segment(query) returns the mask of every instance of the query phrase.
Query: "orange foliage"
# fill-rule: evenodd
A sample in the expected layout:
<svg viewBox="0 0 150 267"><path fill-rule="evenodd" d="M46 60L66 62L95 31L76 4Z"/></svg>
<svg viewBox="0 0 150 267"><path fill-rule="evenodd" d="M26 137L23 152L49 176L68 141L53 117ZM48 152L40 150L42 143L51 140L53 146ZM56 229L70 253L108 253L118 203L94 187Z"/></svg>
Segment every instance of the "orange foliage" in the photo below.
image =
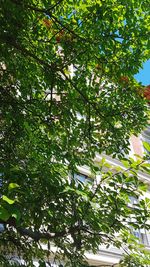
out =
<svg viewBox="0 0 150 267"><path fill-rule="evenodd" d="M56 42L59 43L64 39L65 35L65 31L62 29L58 34L56 37Z"/></svg>
<svg viewBox="0 0 150 267"><path fill-rule="evenodd" d="M58 36L56 36L56 42L59 43L61 42L61 38L58 34Z"/></svg>
<svg viewBox="0 0 150 267"><path fill-rule="evenodd" d="M102 67L100 64L96 64L95 67L95 68L99 70L103 68Z"/></svg>
<svg viewBox="0 0 150 267"><path fill-rule="evenodd" d="M128 83L129 82L129 78L126 76L121 76L119 80L121 82Z"/></svg>
<svg viewBox="0 0 150 267"><path fill-rule="evenodd" d="M144 92L144 97L148 100L150 101L150 85L149 85L145 87Z"/></svg>
<svg viewBox="0 0 150 267"><path fill-rule="evenodd" d="M48 28L50 28L52 24L52 22L48 19L43 19L43 21L42 21L44 25Z"/></svg>

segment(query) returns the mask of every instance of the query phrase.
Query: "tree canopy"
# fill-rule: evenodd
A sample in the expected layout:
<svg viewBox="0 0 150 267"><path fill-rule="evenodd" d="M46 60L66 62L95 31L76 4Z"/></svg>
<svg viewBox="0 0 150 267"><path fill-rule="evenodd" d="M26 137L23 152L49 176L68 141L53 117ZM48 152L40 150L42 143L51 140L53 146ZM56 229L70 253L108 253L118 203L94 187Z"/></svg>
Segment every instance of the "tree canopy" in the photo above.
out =
<svg viewBox="0 0 150 267"><path fill-rule="evenodd" d="M96 165L94 161L95 155L103 153L123 159L129 150L129 138L132 133L136 135L147 125L148 115L147 104L143 94L143 86L134 79L134 75L149 57L149 0L110 0L104 1L82 0L27 0L2 0L1 24L0 36L1 44L0 68L1 80L1 124L2 128L1 139L1 154L2 158L1 175L0 221L4 227L0 234L1 261L5 262L9 253L16 254L23 258L27 266L33 266L33 258L38 258L40 266L44 266L45 257L49 258L52 252L52 243L57 249L56 258L63 260L70 266L82 266L84 253L88 250L96 252L100 244L113 245L124 248L129 255L132 250L133 261L126 256L123 266L133 266L137 255L133 250L136 242L130 233L140 228L149 229L148 221L149 217L149 200L141 198L142 191L145 187L138 179L137 173L139 169L149 171L149 167L144 160L135 162L130 159L124 160L127 170L110 168L104 159ZM78 171L78 166L90 166L91 178L85 183L75 180L75 175ZM129 204L133 196L138 202L133 210ZM101 174L101 181L97 183L96 174ZM142 253L146 253L143 249L138 247ZM143 261L141 267L148 263ZM44 249L41 244L46 244Z"/></svg>

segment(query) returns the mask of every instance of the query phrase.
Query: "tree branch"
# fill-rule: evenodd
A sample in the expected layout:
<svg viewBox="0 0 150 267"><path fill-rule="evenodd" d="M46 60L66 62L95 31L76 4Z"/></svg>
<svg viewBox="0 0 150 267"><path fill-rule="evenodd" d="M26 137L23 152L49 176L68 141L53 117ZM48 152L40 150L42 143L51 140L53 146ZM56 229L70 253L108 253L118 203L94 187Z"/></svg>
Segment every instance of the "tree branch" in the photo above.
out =
<svg viewBox="0 0 150 267"><path fill-rule="evenodd" d="M1 36L2 41L3 41L9 45L15 48L21 52L23 54L27 56L31 57L37 61L37 62L46 67L52 69L54 69L54 66L56 69L56 65L47 63L47 62L39 58L34 54L30 51L23 47L19 44L13 39L11 38L10 40L10 37L4 36L3 35L3 39Z"/></svg>
<svg viewBox="0 0 150 267"><path fill-rule="evenodd" d="M98 115L103 119L106 121L106 117L99 112L101 111L97 108L97 104L89 99L88 96L87 96L83 93L82 92L73 82L72 80L68 78L68 77L64 72L62 69L61 72L65 78L73 87L77 92L81 95L85 102L87 105L87 103L92 106L96 113ZM113 123L112 125L109 121L109 126L110 126L114 129Z"/></svg>
<svg viewBox="0 0 150 267"><path fill-rule="evenodd" d="M48 232L44 233L39 231L33 231L33 230L21 227L16 227L16 229L20 235L29 237L33 239L33 240L37 242L38 241L41 239L51 240L54 239L63 237L74 233L79 230L79 226L73 226L75 227L71 227L67 229L65 229L59 232L52 233Z"/></svg>
<svg viewBox="0 0 150 267"><path fill-rule="evenodd" d="M92 40L87 40L87 38L82 37L75 33L75 32L65 25L59 20L55 17L51 11L55 7L64 0L61 0L56 3L56 4L51 7L47 9L42 9L35 6L27 5L29 4L25 5L23 5L27 8L36 12L44 13L44 14L49 16L49 17L53 18L54 21L58 24L64 29L65 29L73 35L83 41L86 42L90 43L94 41ZM14 3L18 5L21 5L19 1L15 0L10 0Z"/></svg>

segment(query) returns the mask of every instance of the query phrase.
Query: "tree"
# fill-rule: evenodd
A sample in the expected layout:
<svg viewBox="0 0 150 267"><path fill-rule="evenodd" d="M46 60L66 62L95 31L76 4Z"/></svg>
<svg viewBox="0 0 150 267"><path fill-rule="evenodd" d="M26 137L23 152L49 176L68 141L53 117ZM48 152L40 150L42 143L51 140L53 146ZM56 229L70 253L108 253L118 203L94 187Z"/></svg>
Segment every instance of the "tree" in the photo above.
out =
<svg viewBox="0 0 150 267"><path fill-rule="evenodd" d="M94 160L96 153L105 153L121 159L129 152L129 138L132 133L137 135L147 124L147 103L143 96L139 93L141 85L136 82L133 76L149 56L148 43L149 24L148 23L149 1L133 0L124 1L118 0L98 1L68 1L2 0L1 27L1 97L2 103L1 124L3 128L1 137L2 145L1 191L0 208L0 220L4 228L0 236L0 241L2 253L0 261L5 262L9 253L16 253L22 257L28 266L32 266L33 258L39 258L40 266L44 266L45 257L49 258L52 249L51 244L55 245L58 249L56 256L72 266L80 266L83 261L84 251L89 250L96 252L100 244L129 247L132 252L132 246L129 241L130 233L135 229L144 228L149 229L148 221L149 215L149 201L140 198L144 186L137 178L138 169L150 171L144 160L135 162L131 160L125 161L128 166L127 171L121 170L112 170L103 160L99 165L95 165ZM91 181L83 183L74 179L79 166L88 165L91 171ZM135 209L129 207L130 197L134 197L138 200ZM96 184L95 175L101 173L101 181ZM42 249L42 243L46 243L46 249Z"/></svg>

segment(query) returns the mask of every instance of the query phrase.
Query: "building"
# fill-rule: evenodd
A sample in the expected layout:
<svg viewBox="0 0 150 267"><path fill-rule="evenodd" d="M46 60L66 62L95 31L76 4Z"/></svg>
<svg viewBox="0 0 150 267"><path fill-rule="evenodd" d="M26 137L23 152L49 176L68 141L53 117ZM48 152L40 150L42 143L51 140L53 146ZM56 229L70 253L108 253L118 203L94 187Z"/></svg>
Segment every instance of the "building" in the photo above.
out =
<svg viewBox="0 0 150 267"><path fill-rule="evenodd" d="M112 246L109 249L104 246L100 246L99 251L95 255L91 253L86 252L86 256L90 265L99 266L117 266L122 256L123 251L119 249ZM130 143L130 152L129 156L135 158L135 154L142 156L144 154L145 150L143 146L142 141L144 141L150 143L150 127L147 127L142 133L139 137L133 136L131 136ZM150 233L149 233L143 229L139 231L134 232L135 235L145 247L149 250L150 250ZM146 173L140 172L138 174L139 179L144 182L148 185L148 190L146 194L149 198L150 196L150 175ZM118 166L122 166L120 167L124 168L122 163L118 160L117 159L113 159L109 156L105 156L107 162L111 165ZM88 177L89 173L89 172L88 168L80 168L79 170L81 174L81 179L82 181ZM102 158L102 156L98 155L97 156L95 160L99 162Z"/></svg>
<svg viewBox="0 0 150 267"><path fill-rule="evenodd" d="M88 261L89 265L94 266L114 266L118 264L122 256L123 251L119 249L112 246L111 245L108 249L104 246L100 246L99 249L96 254L91 253L87 251L85 255ZM145 149L142 144L142 141L146 141L146 142L150 143L150 126L148 126L139 137L133 136L130 139L130 152L129 156L134 158L137 157L133 154L137 154L141 156L143 155ZM150 235L143 229L139 231L134 232L135 236L139 238L141 243L143 243L148 250L150 250ZM78 169L78 173L76 174L76 178L82 181L86 181L90 175L90 172L88 166L83 166L85 167L79 167ZM109 156L104 155L104 158L105 156L107 162L111 165L118 166L120 166L125 169L120 161ZM146 182L149 186L150 188L150 175L149 175L145 173L139 172L139 179L142 181ZM60 264L56 262L54 264L53 259L53 254L50 258L51 263L51 267L58 267ZM102 156L101 155L97 155L95 159L95 162L100 162L102 158ZM14 261L18 261L18 260L15 255L12 255L11 258L12 262ZM0 227L0 231L1 233L4 229L3 225L1 223ZM38 264L35 259L35 266L38 266ZM150 195L149 191L145 194ZM101 178L97 176L97 180ZM55 246L53 249L55 254Z"/></svg>
<svg viewBox="0 0 150 267"><path fill-rule="evenodd" d="M94 254L90 252L86 252L85 256L90 266L99 267L99 266L104 267L104 266L111 267L117 267L120 260L124 251L115 247L111 246L108 248L102 245L99 248L99 251L95 254ZM142 156L144 152L144 148L141 141L145 141L150 142L150 127L149 127L138 137L132 136L130 140L130 155L131 157L135 157L134 153L135 154ZM134 234L146 248L148 250L150 250L150 233L149 233L143 229L139 231L134 232ZM78 168L79 173L77 173L75 178L84 182L87 180L90 175L90 171L88 167L87 166ZM146 173L141 172L140 171L138 175L140 180L145 182L148 186L148 190L147 195L150 196L150 175ZM114 166L119 166L125 169L125 168L121 162L117 159L113 159L109 156L105 155L106 161L110 164ZM54 263L54 256L52 255L47 262L47 267L49 266L54 267L63 267L63 261L61 264L56 260ZM97 155L95 159L96 162L100 162L102 158L102 156L101 155ZM11 258L12 263L13 262L18 262L17 256L16 258L15 256ZM38 267L39 266L36 260L35 260L34 264ZM53 247L53 251L55 254L56 250L55 247ZM96 178L100 179L100 176ZM2 225L0 229L3 227ZM134 203L134 198L133 201Z"/></svg>

